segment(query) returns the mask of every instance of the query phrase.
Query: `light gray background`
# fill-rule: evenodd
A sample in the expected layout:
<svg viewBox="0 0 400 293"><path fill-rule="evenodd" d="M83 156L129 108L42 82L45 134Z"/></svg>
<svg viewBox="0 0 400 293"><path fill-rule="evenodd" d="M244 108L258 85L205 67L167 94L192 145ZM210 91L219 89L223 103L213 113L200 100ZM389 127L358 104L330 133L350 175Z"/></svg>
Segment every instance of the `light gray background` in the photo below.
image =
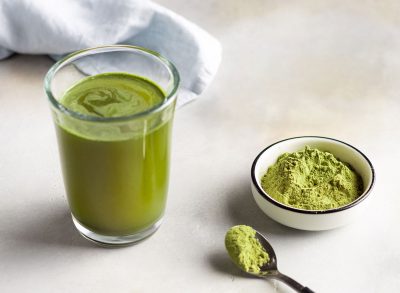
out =
<svg viewBox="0 0 400 293"><path fill-rule="evenodd" d="M177 111L175 120L170 191L165 222L155 235L136 246L120 249L105 249L94 246L78 235L71 222L63 189L54 130L42 86L43 77L53 62L49 58L41 56L14 56L0 63L0 287L2 292L293 292L281 284L246 277L235 268L226 255L223 244L224 232L234 224L248 224L263 232L275 247L280 269L284 272L318 292L397 292L400 287L400 200L399 191L400 127L400 7L397 1L211 1L160 0L159 2L192 20L216 36L224 47L223 61L215 81L199 99ZM249 185L250 164L257 153L274 141L298 135L323 135L343 140L358 147L370 158L376 169L377 179L368 210L358 222L343 228L326 232L305 232L287 228L272 221L258 209L251 196Z"/></svg>

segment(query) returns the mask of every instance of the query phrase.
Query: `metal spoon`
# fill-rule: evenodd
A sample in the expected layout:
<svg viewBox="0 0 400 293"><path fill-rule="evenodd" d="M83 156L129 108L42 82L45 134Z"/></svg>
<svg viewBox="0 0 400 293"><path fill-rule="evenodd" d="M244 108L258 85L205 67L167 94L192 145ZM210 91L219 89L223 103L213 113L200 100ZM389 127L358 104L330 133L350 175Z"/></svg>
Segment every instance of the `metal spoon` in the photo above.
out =
<svg viewBox="0 0 400 293"><path fill-rule="evenodd" d="M310 289L302 285L293 279L279 272L277 266L277 261L275 253L272 247L263 235L256 231L256 237L265 250L268 254L270 259L269 262L262 266L259 273L247 272L246 273L259 277L266 279L276 279L282 281L297 292L310 293L315 293Z"/></svg>

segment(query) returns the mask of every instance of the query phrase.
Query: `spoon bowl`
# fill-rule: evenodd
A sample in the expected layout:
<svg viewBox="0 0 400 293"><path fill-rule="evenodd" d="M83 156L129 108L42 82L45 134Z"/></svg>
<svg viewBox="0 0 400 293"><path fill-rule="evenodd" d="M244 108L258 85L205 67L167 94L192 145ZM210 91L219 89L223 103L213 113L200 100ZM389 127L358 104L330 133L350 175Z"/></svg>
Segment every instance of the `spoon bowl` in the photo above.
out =
<svg viewBox="0 0 400 293"><path fill-rule="evenodd" d="M268 254L270 259L269 261L260 268L260 272L263 276L268 275L275 274L279 272L277 266L277 260L275 252L272 246L271 245L264 236L257 231L256 232L256 237L257 239Z"/></svg>
<svg viewBox="0 0 400 293"><path fill-rule="evenodd" d="M253 272L244 271L245 273L262 278L267 279L275 279L283 282L297 292L310 293L315 293L310 289L302 285L293 279L288 276L281 273L278 269L277 264L277 260L275 252L272 246L264 236L260 232L256 231L255 237L259 242L264 249L269 255L269 261L260 267L260 272L257 273Z"/></svg>

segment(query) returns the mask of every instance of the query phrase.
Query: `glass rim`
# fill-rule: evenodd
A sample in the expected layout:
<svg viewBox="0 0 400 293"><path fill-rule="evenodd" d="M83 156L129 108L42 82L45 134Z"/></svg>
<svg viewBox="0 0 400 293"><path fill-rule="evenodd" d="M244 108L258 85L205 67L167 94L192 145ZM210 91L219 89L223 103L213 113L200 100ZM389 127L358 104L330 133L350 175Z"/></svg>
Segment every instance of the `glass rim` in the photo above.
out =
<svg viewBox="0 0 400 293"><path fill-rule="evenodd" d="M161 111L167 107L174 101L176 100L176 96L180 81L180 76L174 64L166 58L157 52L143 47L130 45L106 45L104 46L100 46L88 48L76 51L64 57L55 63L48 71L44 79L44 86L45 92L52 106L57 110L80 120L99 122L109 122L126 121L145 116ZM61 104L54 96L51 89L53 79L56 73L67 64L78 59L83 56L87 56L99 53L111 52L113 51L140 51L157 58L168 70L172 77L173 87L162 102L144 111L128 115L113 117L100 117L83 114L70 109Z"/></svg>

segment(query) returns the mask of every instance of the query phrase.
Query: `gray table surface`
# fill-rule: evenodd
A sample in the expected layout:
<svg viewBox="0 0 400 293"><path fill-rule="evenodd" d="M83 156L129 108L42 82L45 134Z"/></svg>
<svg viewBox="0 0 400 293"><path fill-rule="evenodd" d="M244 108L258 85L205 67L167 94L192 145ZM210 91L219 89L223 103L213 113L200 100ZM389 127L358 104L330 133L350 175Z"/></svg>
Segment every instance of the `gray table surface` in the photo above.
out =
<svg viewBox="0 0 400 293"><path fill-rule="evenodd" d="M69 215L60 171L55 135L42 85L43 77L53 62L47 57L15 55L0 64L0 292L293 292L282 284L246 277L233 266L225 252L223 242L225 231L234 224L249 224L267 235L277 252L279 269L318 292L398 292L400 288L400 198L399 194L400 136L400 6L397 1L238 1L195 1L163 0L158 1L197 23L216 36L224 47L223 60L215 81L199 99L177 111L174 130L171 182L165 222L156 234L138 245L121 249L106 249L95 246L83 239L75 230ZM284 227L265 216L257 207L250 193L250 166L257 153L266 146L278 140L299 135L319 135L333 137L355 145L369 157L376 168L377 180L368 210L357 222L339 229L323 232L305 232Z"/></svg>

